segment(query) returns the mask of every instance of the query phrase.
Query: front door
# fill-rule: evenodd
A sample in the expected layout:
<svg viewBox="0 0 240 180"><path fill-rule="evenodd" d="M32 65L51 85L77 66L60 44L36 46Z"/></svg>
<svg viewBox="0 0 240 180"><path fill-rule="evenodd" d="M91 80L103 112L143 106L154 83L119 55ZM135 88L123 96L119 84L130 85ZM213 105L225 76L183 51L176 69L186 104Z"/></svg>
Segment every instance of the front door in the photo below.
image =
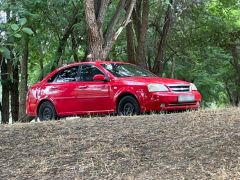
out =
<svg viewBox="0 0 240 180"><path fill-rule="evenodd" d="M110 87L109 82L107 82L93 81L93 77L97 74L105 74L94 65L88 64L81 66L80 76L80 80L78 88L78 97L80 102L81 100L81 111L88 113L95 112L105 112L112 111L114 110L113 101L110 96Z"/></svg>

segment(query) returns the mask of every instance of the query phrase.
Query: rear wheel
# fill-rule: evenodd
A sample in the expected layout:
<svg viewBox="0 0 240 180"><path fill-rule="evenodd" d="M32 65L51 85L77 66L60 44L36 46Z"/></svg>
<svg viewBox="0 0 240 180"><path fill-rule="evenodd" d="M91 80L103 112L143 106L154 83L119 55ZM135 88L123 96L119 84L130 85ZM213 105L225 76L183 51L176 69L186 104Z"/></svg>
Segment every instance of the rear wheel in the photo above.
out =
<svg viewBox="0 0 240 180"><path fill-rule="evenodd" d="M118 104L117 111L118 115L130 116L131 115L136 115L140 114L140 109L139 105L137 101L134 97L130 96L126 96L124 97L120 100Z"/></svg>
<svg viewBox="0 0 240 180"><path fill-rule="evenodd" d="M52 103L48 101L46 101L42 103L39 108L38 115L38 116L41 122L42 121L55 120L57 119L57 115L54 107Z"/></svg>

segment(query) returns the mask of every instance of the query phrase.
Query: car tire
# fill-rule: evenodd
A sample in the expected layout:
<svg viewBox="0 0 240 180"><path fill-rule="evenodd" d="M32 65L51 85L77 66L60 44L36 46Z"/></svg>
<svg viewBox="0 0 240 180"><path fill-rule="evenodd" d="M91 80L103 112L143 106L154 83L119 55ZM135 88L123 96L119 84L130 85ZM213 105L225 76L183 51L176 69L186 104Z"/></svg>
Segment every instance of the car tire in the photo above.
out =
<svg viewBox="0 0 240 180"><path fill-rule="evenodd" d="M139 115L140 113L140 108L138 102L134 97L130 96L126 96L122 98L119 102L117 108L117 114L120 115L128 116L133 115Z"/></svg>
<svg viewBox="0 0 240 180"><path fill-rule="evenodd" d="M42 121L56 120L57 119L57 115L54 107L52 103L48 101L46 101L42 103L39 108L38 115L39 120Z"/></svg>

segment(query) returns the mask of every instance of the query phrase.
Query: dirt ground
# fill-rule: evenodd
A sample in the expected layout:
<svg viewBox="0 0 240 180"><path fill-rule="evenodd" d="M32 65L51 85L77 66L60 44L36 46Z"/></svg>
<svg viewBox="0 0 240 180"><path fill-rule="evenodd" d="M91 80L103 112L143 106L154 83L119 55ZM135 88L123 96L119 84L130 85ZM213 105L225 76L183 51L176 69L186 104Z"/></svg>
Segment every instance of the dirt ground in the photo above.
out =
<svg viewBox="0 0 240 180"><path fill-rule="evenodd" d="M192 112L126 117L71 118L66 120L36 123L5 125L0 125L0 179L104 179L221 179L240 179L240 108L227 108L229 109L211 110L201 110L198 112Z"/></svg>

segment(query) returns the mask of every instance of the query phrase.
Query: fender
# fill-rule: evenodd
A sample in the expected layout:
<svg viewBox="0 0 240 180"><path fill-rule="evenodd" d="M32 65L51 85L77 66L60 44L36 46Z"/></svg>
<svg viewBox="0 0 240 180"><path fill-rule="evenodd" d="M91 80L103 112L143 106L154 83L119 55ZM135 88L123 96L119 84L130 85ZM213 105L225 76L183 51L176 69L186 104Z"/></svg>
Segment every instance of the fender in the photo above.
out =
<svg viewBox="0 0 240 180"><path fill-rule="evenodd" d="M139 104L142 111L146 110L145 109L145 103L144 103L146 99L146 94L144 90L144 89L133 87L126 86L124 87L123 87L118 90L117 91L114 95L113 100L115 105L115 109L117 106L117 102L118 98L124 94L132 94L137 100Z"/></svg>
<svg viewBox="0 0 240 180"><path fill-rule="evenodd" d="M38 111L37 113L39 106L39 104L44 101L50 101L54 106L55 110L58 116L59 112L58 114L59 111L58 111L56 102L51 98L47 97L49 96L43 96L45 97L41 97L37 103L36 105L36 109L35 112L37 117Z"/></svg>

